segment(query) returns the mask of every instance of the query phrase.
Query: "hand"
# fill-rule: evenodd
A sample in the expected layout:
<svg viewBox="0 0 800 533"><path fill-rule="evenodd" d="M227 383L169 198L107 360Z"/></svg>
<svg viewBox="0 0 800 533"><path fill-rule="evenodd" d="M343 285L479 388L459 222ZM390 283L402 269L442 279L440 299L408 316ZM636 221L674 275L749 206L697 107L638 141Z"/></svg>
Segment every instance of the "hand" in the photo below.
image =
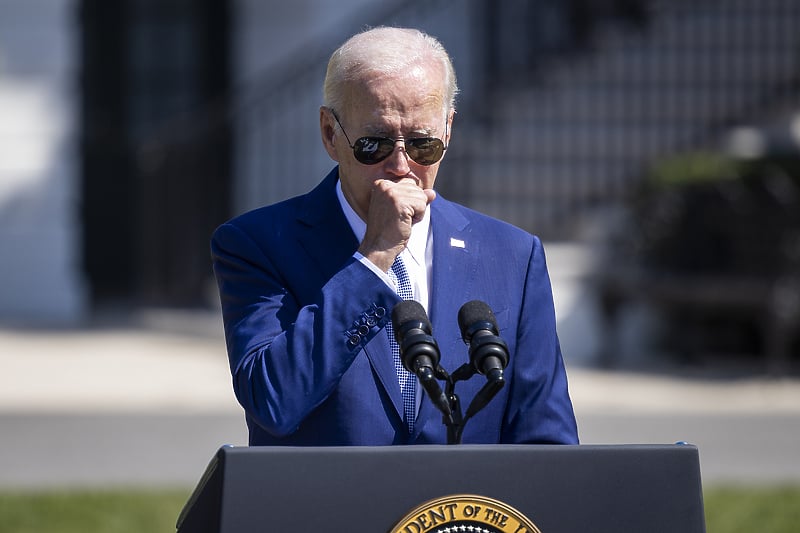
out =
<svg viewBox="0 0 800 533"><path fill-rule="evenodd" d="M431 189L421 189L414 179L408 177L395 181L385 179L376 181L371 193L369 209L367 216L367 228L365 236L358 251L383 271L388 271L397 255L405 248L411 235L412 225L422 220L429 203L435 199L436 193Z"/></svg>

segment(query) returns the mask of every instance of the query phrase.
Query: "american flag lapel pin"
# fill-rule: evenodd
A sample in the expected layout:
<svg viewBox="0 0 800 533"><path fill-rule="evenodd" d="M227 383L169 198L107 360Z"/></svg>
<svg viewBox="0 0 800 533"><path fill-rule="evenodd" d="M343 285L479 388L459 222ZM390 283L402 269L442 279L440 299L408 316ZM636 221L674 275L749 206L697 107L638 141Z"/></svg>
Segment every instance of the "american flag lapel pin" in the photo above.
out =
<svg viewBox="0 0 800 533"><path fill-rule="evenodd" d="M465 247L465 243L463 240L452 237L450 239L450 243L451 247L464 249Z"/></svg>

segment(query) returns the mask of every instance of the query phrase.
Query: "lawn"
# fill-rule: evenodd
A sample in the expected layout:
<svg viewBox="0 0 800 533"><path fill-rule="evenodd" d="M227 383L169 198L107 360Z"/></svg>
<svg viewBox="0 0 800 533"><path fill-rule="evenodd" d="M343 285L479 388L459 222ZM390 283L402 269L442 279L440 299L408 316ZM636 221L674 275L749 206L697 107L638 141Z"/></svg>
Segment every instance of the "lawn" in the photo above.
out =
<svg viewBox="0 0 800 533"><path fill-rule="evenodd" d="M107 491L46 492L0 492L0 533L141 533L174 532L176 519L189 495L189 490L111 490ZM704 495L708 533L741 533L757 531L772 533L796 533L800 524L800 487L788 487L754 488L707 488Z"/></svg>
<svg viewBox="0 0 800 533"><path fill-rule="evenodd" d="M800 531L800 486L792 487L750 488L739 487L735 488L713 488L704 490L704 502L707 533L741 533L758 531L768 533L787 533Z"/></svg>
<svg viewBox="0 0 800 533"><path fill-rule="evenodd" d="M0 533L143 533L174 532L177 517L188 497L190 490L116 490L98 491L52 492L0 492Z"/></svg>

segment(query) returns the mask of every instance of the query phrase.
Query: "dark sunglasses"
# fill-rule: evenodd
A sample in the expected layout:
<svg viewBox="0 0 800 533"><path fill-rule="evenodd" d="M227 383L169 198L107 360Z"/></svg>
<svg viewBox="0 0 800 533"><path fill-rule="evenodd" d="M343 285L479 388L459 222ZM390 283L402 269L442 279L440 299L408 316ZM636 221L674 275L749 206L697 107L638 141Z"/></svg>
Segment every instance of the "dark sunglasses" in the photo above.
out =
<svg viewBox="0 0 800 533"><path fill-rule="evenodd" d="M360 137L352 144L336 113L331 110L335 119L345 136L349 146L353 149L354 157L361 163L367 165L373 165L381 162L392 154L398 140L402 140L407 154L416 163L427 166L432 165L441 160L447 147L441 139L430 137L403 139L394 139L386 137L372 136ZM447 123L444 128L446 133Z"/></svg>

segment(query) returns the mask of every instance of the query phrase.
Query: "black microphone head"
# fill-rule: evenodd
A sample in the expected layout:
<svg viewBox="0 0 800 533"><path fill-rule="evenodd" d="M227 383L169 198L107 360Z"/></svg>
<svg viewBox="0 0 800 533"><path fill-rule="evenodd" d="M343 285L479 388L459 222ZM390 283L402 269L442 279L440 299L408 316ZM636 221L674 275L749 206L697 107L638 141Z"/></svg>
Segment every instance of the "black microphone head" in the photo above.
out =
<svg viewBox="0 0 800 533"><path fill-rule="evenodd" d="M395 305L392 311L392 319L393 325L399 325L409 321L421 321L429 325L430 323L425 310L421 304L414 300L403 300Z"/></svg>
<svg viewBox="0 0 800 533"><path fill-rule="evenodd" d="M432 371L438 365L440 358L438 345L431 335L432 331L432 326L422 305L412 300L403 300L392 309L392 323L395 339L399 345L401 359L405 368L421 377L422 363Z"/></svg>
<svg viewBox="0 0 800 533"><path fill-rule="evenodd" d="M476 330L483 329L491 329L495 335L498 333L498 328L494 314L488 304L478 300L474 300L466 303L460 308L458 315L458 321L462 337L465 343L469 343Z"/></svg>
<svg viewBox="0 0 800 533"><path fill-rule="evenodd" d="M400 342L400 333L409 327L413 327L422 329L429 335L432 330L432 326L422 305L418 302L414 300L403 300L394 306L392 313L392 324L395 334L396 339Z"/></svg>

